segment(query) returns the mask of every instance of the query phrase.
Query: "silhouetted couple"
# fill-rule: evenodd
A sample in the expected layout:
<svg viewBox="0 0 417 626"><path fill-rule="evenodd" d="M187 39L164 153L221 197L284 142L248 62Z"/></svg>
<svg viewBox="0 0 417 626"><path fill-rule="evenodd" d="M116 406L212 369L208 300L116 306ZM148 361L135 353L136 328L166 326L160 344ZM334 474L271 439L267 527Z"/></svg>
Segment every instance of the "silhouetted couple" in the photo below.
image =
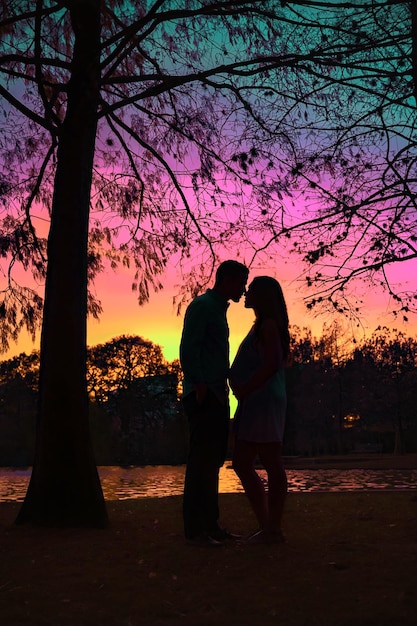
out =
<svg viewBox="0 0 417 626"><path fill-rule="evenodd" d="M189 453L185 477L183 505L184 531L187 543L220 548L226 540L240 540L246 543L261 543L280 542L284 540L281 528L282 513L287 491L287 480L282 461L282 445L286 410L285 365L289 355L289 337L287 309L280 285L274 278L263 276L254 278L246 292L249 270L242 264L232 259L219 264L214 286L192 301L186 311L180 349L180 357L183 374L183 404L189 425ZM228 382L239 403L234 419L234 439L233 468L239 477L260 526L244 539L219 526L219 511L218 494L219 470L225 461L228 443L230 418ZM245 307L254 309L256 321L240 346L231 368L229 362L229 330L226 315L230 300L238 302L245 292ZM254 466L258 458L269 476L267 493Z"/></svg>

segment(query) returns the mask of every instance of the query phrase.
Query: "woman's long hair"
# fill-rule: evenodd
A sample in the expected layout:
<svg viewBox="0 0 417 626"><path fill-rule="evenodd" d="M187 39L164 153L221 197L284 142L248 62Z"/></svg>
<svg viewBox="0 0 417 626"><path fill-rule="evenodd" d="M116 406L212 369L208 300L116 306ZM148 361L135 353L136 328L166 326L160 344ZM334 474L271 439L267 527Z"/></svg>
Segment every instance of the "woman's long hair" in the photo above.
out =
<svg viewBox="0 0 417 626"><path fill-rule="evenodd" d="M268 276L260 276L254 278L250 286L255 298L256 305L255 309L257 317L254 325L255 333L258 332L260 326L263 320L270 318L274 319L277 325L281 339L284 361L289 362L290 345L289 322L286 303L281 286L277 280Z"/></svg>

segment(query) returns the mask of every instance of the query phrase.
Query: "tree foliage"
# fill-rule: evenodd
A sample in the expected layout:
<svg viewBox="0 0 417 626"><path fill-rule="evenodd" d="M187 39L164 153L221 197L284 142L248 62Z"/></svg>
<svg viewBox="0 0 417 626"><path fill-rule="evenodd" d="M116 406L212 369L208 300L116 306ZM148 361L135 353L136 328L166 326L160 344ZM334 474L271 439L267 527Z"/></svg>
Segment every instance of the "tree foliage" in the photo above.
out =
<svg viewBox="0 0 417 626"><path fill-rule="evenodd" d="M306 261L305 282L313 288L309 306L331 302L340 311L352 306L351 289L364 279L387 286L405 315L414 297L391 282L390 265L415 259L415 159L416 111L413 78L416 73L416 20L414 3L399 1L354 2L254 2L157 0L146 5L115 1L101 4L100 89L97 116L98 127L92 183L88 257L90 282L105 265L132 267L132 285L141 304L149 298L151 288L162 289L161 276L168 262L179 263L187 277L187 286L192 293L201 289L223 249L237 249L247 262L263 263L288 249ZM9 0L2 5L0 63L3 112L1 151L1 252L4 276L1 307L3 348L24 326L33 334L42 316L42 298L35 285L44 281L47 261L46 238L52 205L57 150L66 113L76 35L68 3L51 0L36 3ZM99 316L100 304L90 291L89 310ZM22 282L21 268L33 275L35 282Z"/></svg>
<svg viewBox="0 0 417 626"><path fill-rule="evenodd" d="M106 402L112 393L128 388L136 379L141 378L169 374L180 375L178 360L168 362L163 355L161 347L151 341L135 335L124 335L114 338L103 344L97 344L87 348L87 390L91 401ZM17 380L21 380L29 388L34 391L38 391L39 383L40 355L39 350L33 350L30 354L22 353L10 359L0 361L0 385L5 386Z"/></svg>
<svg viewBox="0 0 417 626"><path fill-rule="evenodd" d="M391 396L394 400L391 406L390 416L396 430L395 451L401 453L405 451L406 445L404 434L404 424L410 420L410 406L412 407L411 414L415 422L415 397L409 392L415 385L415 377L417 369L417 341L396 330L392 331L386 327L379 327L365 343L362 349L363 362L371 362L377 371L384 388L384 392L382 400L385 409L387 400Z"/></svg>
<svg viewBox="0 0 417 626"><path fill-rule="evenodd" d="M99 401L108 400L109 394L128 388L134 379L150 376L165 374L169 373L169 365L163 356L161 348L149 341L137 336L120 336L108 342L91 347L88 352L87 365L87 385L90 396Z"/></svg>

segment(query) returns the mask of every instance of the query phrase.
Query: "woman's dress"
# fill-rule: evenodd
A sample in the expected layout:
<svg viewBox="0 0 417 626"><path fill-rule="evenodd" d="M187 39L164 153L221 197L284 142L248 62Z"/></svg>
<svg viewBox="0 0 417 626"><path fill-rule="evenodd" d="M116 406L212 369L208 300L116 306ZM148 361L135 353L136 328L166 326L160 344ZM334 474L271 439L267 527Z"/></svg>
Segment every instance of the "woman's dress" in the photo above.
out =
<svg viewBox="0 0 417 626"><path fill-rule="evenodd" d="M286 401L285 372L283 363L279 368L263 385L252 392L239 402L234 418L234 427L236 438L249 441L262 443L269 442L278 442L282 443L285 425ZM263 360L262 349L253 328L242 342L230 369L230 374L229 378L232 384L242 385L249 381L258 369L262 366Z"/></svg>

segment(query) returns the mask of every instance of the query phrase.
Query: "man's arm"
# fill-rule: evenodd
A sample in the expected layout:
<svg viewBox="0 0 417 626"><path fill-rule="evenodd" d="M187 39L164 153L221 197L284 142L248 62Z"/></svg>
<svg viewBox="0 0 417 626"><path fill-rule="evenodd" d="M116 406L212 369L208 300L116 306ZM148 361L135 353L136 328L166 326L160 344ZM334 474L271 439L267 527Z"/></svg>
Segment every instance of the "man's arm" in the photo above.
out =
<svg viewBox="0 0 417 626"><path fill-rule="evenodd" d="M196 397L198 402L203 402L207 392L207 387L203 372L202 361L202 355L203 347L206 336L208 315L206 306L200 301L194 301L189 306L185 315L184 324L180 348L180 360L184 376L189 382L193 384L196 391Z"/></svg>

